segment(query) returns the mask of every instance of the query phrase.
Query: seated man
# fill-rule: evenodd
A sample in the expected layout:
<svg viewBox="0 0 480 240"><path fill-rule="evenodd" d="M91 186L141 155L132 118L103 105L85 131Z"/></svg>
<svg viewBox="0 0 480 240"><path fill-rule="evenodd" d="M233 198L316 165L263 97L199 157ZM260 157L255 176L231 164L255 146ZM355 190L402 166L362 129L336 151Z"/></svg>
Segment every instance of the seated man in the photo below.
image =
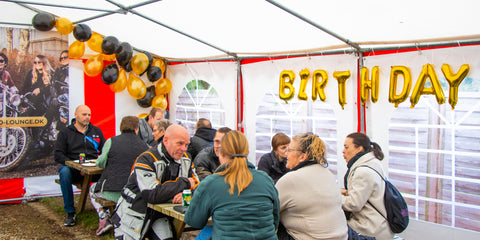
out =
<svg viewBox="0 0 480 240"><path fill-rule="evenodd" d="M232 130L227 127L222 127L216 131L214 139L214 143L212 147L208 147L201 151L194 160L194 164L196 172L200 180L201 181L208 176L214 173L220 164L219 157L221 146L221 141L224 135Z"/></svg>
<svg viewBox="0 0 480 240"><path fill-rule="evenodd" d="M105 141L102 131L98 127L94 126L90 123L91 111L89 107L85 105L79 105L75 111L75 119L72 120L72 124L65 128L64 128L58 133L55 145L54 160L62 165L58 169L59 174L60 184L64 205L64 209L67 214L64 224L66 226L75 226L75 214L73 190L72 183L82 179L81 173L77 170L65 165L65 161L72 160L79 160L79 153L84 153L86 159L96 159L100 153Z"/></svg>
<svg viewBox="0 0 480 240"><path fill-rule="evenodd" d="M187 155L188 155L190 159L194 160L198 153L202 150L213 145L213 141L216 131L216 130L212 128L211 122L207 119L203 118L200 118L197 122L195 127L196 129L195 135L191 137L190 145L188 146L187 151Z"/></svg>
<svg viewBox="0 0 480 240"><path fill-rule="evenodd" d="M157 107L153 107L150 112L149 115L144 118L140 118L139 126L139 130L138 133L137 133L144 142L151 146L156 145L156 143L152 134L154 125L158 120L166 118L165 117L165 110L161 108Z"/></svg>
<svg viewBox="0 0 480 240"><path fill-rule="evenodd" d="M114 214L111 219L115 227L115 239L143 239L146 235L150 239L173 239L174 235L168 218L163 215L146 217L148 203L154 204L171 202L176 203L182 203L182 191L185 189L195 189L197 182L193 176L192 161L185 157L185 152L190 141L188 131L180 125L175 124L168 127L161 143L145 152L140 155L135 162L131 173L126 184L123 189Z"/></svg>
<svg viewBox="0 0 480 240"><path fill-rule="evenodd" d="M99 218L99 227L96 232L96 235L99 236L113 229L113 225L111 224L109 211L100 204L96 202L95 198L103 198L110 201L117 202L121 194L121 190L126 183L135 159L150 147L136 135L139 127L139 119L134 116L127 116L122 118L120 126L121 134L111 138L106 141L102 150L102 154L98 158L95 164L99 167L104 169L100 178L97 183L92 184L90 188L90 195L91 203L97 211Z"/></svg>

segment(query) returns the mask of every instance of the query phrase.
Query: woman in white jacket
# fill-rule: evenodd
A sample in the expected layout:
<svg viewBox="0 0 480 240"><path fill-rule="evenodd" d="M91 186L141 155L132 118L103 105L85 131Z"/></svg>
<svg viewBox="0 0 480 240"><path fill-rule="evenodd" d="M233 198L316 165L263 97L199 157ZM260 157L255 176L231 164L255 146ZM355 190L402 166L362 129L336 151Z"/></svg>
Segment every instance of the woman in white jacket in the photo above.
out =
<svg viewBox="0 0 480 240"><path fill-rule="evenodd" d="M384 154L378 144L370 141L369 137L362 133L351 133L346 138L344 145L343 156L347 163L348 169L344 178L344 185L346 189L342 189L342 207L346 213L349 226L362 235L372 236L379 240L389 240L393 239L393 232L391 231L387 221L383 216L386 216L386 211L383 198L385 190L385 184L379 175L370 168L360 166L369 166L376 170L384 176L385 175L380 161L384 158ZM384 215L380 215L375 208Z"/></svg>

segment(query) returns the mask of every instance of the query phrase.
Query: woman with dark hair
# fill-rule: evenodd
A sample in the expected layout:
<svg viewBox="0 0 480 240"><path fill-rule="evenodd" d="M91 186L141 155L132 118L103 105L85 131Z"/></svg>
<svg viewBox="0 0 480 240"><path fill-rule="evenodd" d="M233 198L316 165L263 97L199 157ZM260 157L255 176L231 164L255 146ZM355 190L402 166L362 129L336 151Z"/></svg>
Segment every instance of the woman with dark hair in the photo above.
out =
<svg viewBox="0 0 480 240"><path fill-rule="evenodd" d="M2 84L10 87L15 86L15 85L8 71L6 71L6 68L8 64L8 57L2 52L0 52L0 79Z"/></svg>
<svg viewBox="0 0 480 240"><path fill-rule="evenodd" d="M383 198L385 190L385 184L381 177L374 171L368 167L375 169L385 177L382 165L380 161L385 157L379 145L375 142L371 142L368 136L362 133L351 133L346 138L344 145L343 156L346 160L348 169L344 177L344 183L345 189L341 189L342 197L342 207L347 214L349 226L362 235L371 236L381 240L393 239L394 234L390 229L387 221L383 216L387 216ZM375 208L384 215L380 215Z"/></svg>
<svg viewBox="0 0 480 240"><path fill-rule="evenodd" d="M201 182L195 191L189 207L185 214L185 222L195 228L203 228L208 221L209 217L212 217L213 223L211 239L260 239L264 240L277 239L275 231L278 226L279 216L277 191L272 180L265 172L256 170L254 166L247 160L248 148L248 143L244 134L237 131L230 131L223 136L221 143L220 159L222 171L208 176Z"/></svg>
<svg viewBox="0 0 480 240"><path fill-rule="evenodd" d="M276 184L277 180L289 171L286 167L287 157L287 147L290 142L290 138L286 135L282 133L278 133L273 136L271 143L272 151L262 156L258 164L258 169L266 172L274 181Z"/></svg>
<svg viewBox="0 0 480 240"><path fill-rule="evenodd" d="M278 232L279 239L331 239L346 240L348 237L348 226L343 212L341 206L341 195L339 192L334 175L327 169L328 163L326 158L327 150L325 144L317 135L311 134L301 134L294 137L288 147L287 152L288 161L286 167L292 170L277 181L276 186L278 190L280 203L280 219L281 223Z"/></svg>

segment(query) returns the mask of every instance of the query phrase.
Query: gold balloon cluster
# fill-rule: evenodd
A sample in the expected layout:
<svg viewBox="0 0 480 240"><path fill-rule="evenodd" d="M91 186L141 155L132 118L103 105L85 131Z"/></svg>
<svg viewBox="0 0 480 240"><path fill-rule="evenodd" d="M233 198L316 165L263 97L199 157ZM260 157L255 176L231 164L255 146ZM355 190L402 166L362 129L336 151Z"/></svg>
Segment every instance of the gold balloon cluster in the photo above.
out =
<svg viewBox="0 0 480 240"><path fill-rule="evenodd" d="M171 81L167 78L163 78L166 68L165 62L158 58L154 59L149 53L139 53L133 56L121 55L123 64L119 64L118 52L107 51L101 46L104 44L104 38L101 34L91 31L87 25L81 24L74 25L69 19L63 17L55 19L53 15L46 13L38 13L32 20L32 24L37 30L44 31L50 31L54 26L60 34L67 35L73 32L74 36L77 40L70 44L69 49L69 57L75 59L79 59L83 57L85 53L86 45L97 54L88 58L84 65L84 73L91 77L102 74L102 80L109 85L112 92L120 92L127 88L129 94L143 107L160 107L165 109L169 106L165 95L169 93L172 87ZM149 82L155 82L153 95L147 94L147 86L140 77L147 72ZM115 62L114 65L107 73L104 61ZM104 74L108 75L108 81L103 80ZM151 99L143 99L148 96ZM129 73L127 79L127 71Z"/></svg>

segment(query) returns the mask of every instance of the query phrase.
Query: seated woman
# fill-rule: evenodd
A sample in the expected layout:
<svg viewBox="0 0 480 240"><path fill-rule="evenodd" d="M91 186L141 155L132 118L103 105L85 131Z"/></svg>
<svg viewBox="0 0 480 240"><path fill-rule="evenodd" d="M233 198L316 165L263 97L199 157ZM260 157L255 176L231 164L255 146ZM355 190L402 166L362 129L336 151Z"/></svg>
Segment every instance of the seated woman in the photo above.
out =
<svg viewBox="0 0 480 240"><path fill-rule="evenodd" d="M381 177L374 171L367 167L359 167L365 165L374 168L380 173L384 173L381 162L384 156L380 146L376 143L370 141L369 137L362 133L351 133L346 138L344 145L343 155L347 163L348 169L344 178L344 184L347 189L342 189L342 206L345 211L350 213L348 223L354 230L361 234L374 237L377 239L393 239L394 235L389 226L387 221L383 216L387 216L384 201L385 184ZM375 208L383 214L381 215Z"/></svg>
<svg viewBox="0 0 480 240"><path fill-rule="evenodd" d="M136 159L140 154L148 149L148 145L143 141L140 138L137 134L139 126L139 119L134 116L124 116L120 124L120 128L121 134L111 138L106 141L102 149L102 153L95 162L96 166L104 169L99 180L90 186L90 196L91 202L98 214L99 218L99 227L96 232L97 236L102 235L114 228L109 219L110 215L109 211L95 201L96 198L103 198L116 203L121 195L121 190L127 182L132 167Z"/></svg>
<svg viewBox="0 0 480 240"><path fill-rule="evenodd" d="M258 169L266 172L274 181L276 183L280 177L282 177L289 170L286 168L287 156L287 152L286 150L290 142L290 138L286 135L282 133L278 133L273 136L271 143L272 147L272 151L262 156L258 164Z"/></svg>
<svg viewBox="0 0 480 240"><path fill-rule="evenodd" d="M344 240L348 238L348 228L344 213L341 206L341 196L333 174L327 169L328 163L326 159L326 147L324 143L318 136L311 134L303 134L294 136L287 150L287 155L288 159L287 166L291 171L284 175L276 184L279 193L280 207L280 216L281 226L278 231L279 239L342 239Z"/></svg>
<svg viewBox="0 0 480 240"><path fill-rule="evenodd" d="M221 143L220 161L226 163L221 166L224 170L206 177L199 185L195 191L189 207L185 214L185 222L195 228L203 228L211 216L213 221L212 234L212 239L278 239L275 232L279 222L278 196L272 180L265 172L256 170L254 166L247 160L248 144L246 137L239 131L230 131L223 136Z"/></svg>

